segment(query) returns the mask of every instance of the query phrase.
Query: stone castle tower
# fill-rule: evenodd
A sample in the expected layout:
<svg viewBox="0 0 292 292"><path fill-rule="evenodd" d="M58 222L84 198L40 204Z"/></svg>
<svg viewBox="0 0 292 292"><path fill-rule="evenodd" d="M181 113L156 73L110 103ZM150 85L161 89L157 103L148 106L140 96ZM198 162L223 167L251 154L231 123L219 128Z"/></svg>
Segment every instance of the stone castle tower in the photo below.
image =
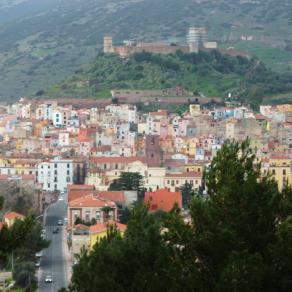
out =
<svg viewBox="0 0 292 292"><path fill-rule="evenodd" d="M149 167L159 167L161 166L162 156L162 150L160 146L160 137L157 135L148 135L146 136L145 147L146 161Z"/></svg>
<svg viewBox="0 0 292 292"><path fill-rule="evenodd" d="M104 38L103 47L103 51L105 54L109 54L114 52L113 41L112 37L110 36L105 36Z"/></svg>

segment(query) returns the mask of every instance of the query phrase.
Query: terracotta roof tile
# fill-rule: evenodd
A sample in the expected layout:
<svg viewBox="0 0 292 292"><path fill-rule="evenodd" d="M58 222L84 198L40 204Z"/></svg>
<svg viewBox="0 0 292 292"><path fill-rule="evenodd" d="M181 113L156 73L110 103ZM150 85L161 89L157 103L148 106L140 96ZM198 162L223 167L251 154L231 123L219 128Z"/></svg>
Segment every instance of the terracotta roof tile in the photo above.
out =
<svg viewBox="0 0 292 292"><path fill-rule="evenodd" d="M112 201L106 200L100 197L95 196L92 194L91 194L83 197L81 197L71 201L69 201L68 205L70 208L79 207L102 207L109 206L114 207L116 206L114 202Z"/></svg>
<svg viewBox="0 0 292 292"><path fill-rule="evenodd" d="M16 212L12 212L14 211L10 212L9 212L4 215L4 218L10 220L17 219L15 218L22 219L26 217L24 216L23 215Z"/></svg>
<svg viewBox="0 0 292 292"><path fill-rule="evenodd" d="M106 231L108 226L111 225L115 225L120 232L121 232L125 231L127 226L124 224L119 223L114 221L110 221L106 223L101 223L90 226L90 233L93 234L100 233Z"/></svg>
<svg viewBox="0 0 292 292"><path fill-rule="evenodd" d="M145 195L144 202L149 205L149 206L150 211L162 210L166 212L169 212L174 206L177 202L179 208L183 207L182 206L182 197L180 192L171 192L166 189L162 189L155 192L146 192Z"/></svg>
<svg viewBox="0 0 292 292"><path fill-rule="evenodd" d="M90 160L91 162L100 163L126 163L124 164L131 163L136 161L140 161L144 163L147 160L143 157L91 157Z"/></svg>

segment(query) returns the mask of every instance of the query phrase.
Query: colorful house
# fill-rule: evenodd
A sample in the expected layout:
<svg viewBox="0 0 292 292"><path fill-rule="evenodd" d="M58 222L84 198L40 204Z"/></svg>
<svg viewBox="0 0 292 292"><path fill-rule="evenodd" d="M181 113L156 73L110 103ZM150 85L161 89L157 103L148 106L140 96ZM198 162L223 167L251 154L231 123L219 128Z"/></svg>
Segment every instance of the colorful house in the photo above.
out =
<svg viewBox="0 0 292 292"><path fill-rule="evenodd" d="M100 241L101 239L107 235L107 230L110 225L112 225L116 227L119 232L123 235L125 231L127 226L123 224L114 221L110 221L106 223L101 223L90 226L89 231L90 239L89 241L90 249L92 249L96 243Z"/></svg>
<svg viewBox="0 0 292 292"><path fill-rule="evenodd" d="M26 217L24 216L23 215L16 212L9 212L4 215L4 222L8 225L6 226L10 227L14 224L16 220L22 220Z"/></svg>
<svg viewBox="0 0 292 292"><path fill-rule="evenodd" d="M144 199L144 203L149 206L149 210L153 212L158 210L162 210L163 211L168 212L173 208L176 203L180 209L182 206L182 196L180 192L172 192L167 189L161 189L154 192L146 192L145 195Z"/></svg>

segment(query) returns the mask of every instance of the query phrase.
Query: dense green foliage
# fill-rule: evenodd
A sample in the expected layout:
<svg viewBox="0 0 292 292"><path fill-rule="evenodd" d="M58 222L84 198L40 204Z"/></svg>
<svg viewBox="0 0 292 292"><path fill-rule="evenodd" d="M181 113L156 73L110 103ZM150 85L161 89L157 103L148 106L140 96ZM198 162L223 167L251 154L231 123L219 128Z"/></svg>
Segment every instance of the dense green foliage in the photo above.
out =
<svg viewBox="0 0 292 292"><path fill-rule="evenodd" d="M24 288L35 287L36 283L34 263L36 259L35 257L36 253L47 247L50 243L41 237L41 226L33 216L29 216L22 220L16 220L14 224L10 227L4 225L0 231L0 270L11 270L13 273L13 277L17 286Z"/></svg>
<svg viewBox="0 0 292 292"><path fill-rule="evenodd" d="M140 173L130 172L122 172L119 178L113 182L110 186L110 190L115 191L128 190L139 191L142 189L143 185L143 177Z"/></svg>
<svg viewBox="0 0 292 292"><path fill-rule="evenodd" d="M181 86L195 94L202 94L209 97L227 97L228 93L232 92L234 97L238 97L242 100L250 102L255 106L261 103L265 96L270 95L288 92L292 91L292 75L275 73L269 70L257 59L248 59L240 56L236 57L232 57L223 54L216 50L209 51L189 54L178 51L176 54L164 55L153 54L145 52L135 54L128 59L122 59L115 55L106 55L102 54L98 55L94 64L87 77L89 80L89 86L87 90L91 91L93 95L98 95L109 94L110 89L157 89L170 88L176 86ZM80 81L77 76L66 83L66 87L62 86L68 96L73 93Z"/></svg>
<svg viewBox="0 0 292 292"><path fill-rule="evenodd" d="M194 190L193 189L193 185L187 182L180 188L180 189L182 196L182 207L184 208L188 208L190 203L192 199L196 194Z"/></svg>
<svg viewBox="0 0 292 292"><path fill-rule="evenodd" d="M187 29L190 25L203 26L207 27L209 39L219 41L220 45L229 46L238 46L249 50L262 60L271 68L276 68L280 71L291 71L291 26L292 22L291 15L292 4L290 0L264 0L252 1L230 0L205 1L185 0L149 0L139 1L117 0L87 0L85 5L80 5L80 1L76 0L26 0L20 5L11 6L11 1L0 1L0 79L1 85L0 100L12 100L24 95L39 94L56 83L67 78L80 69L88 66L102 45L102 37L106 34L111 34L118 44L126 39L134 39L146 41L152 41L185 42ZM75 91L76 96L85 96L90 97L90 91L83 90ZM241 36L252 36L254 41L241 41ZM55 94L61 96L63 92L56 88Z"/></svg>
<svg viewBox="0 0 292 292"><path fill-rule="evenodd" d="M255 156L249 147L249 143L240 144L236 143L225 144L219 152L205 175L208 191L207 197L195 196L190 206L191 225L185 223L179 210L176 206L170 213L157 216L150 214L144 205L136 206L131 212L127 230L122 238L114 228L109 229L107 237L97 244L91 252L81 254L79 263L74 267L70 291L211 291L291 291L292 255L292 190L288 188L280 193L275 182L269 177L261 177L260 167L255 161Z"/></svg>

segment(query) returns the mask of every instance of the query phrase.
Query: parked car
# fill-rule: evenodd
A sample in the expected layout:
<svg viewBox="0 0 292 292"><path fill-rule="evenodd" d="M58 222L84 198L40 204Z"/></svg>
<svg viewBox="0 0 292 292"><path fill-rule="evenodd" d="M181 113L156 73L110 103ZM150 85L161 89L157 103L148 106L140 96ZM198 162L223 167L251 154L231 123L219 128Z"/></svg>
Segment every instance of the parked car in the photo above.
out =
<svg viewBox="0 0 292 292"><path fill-rule="evenodd" d="M62 220L58 220L58 225L61 226L63 225L63 221Z"/></svg>

